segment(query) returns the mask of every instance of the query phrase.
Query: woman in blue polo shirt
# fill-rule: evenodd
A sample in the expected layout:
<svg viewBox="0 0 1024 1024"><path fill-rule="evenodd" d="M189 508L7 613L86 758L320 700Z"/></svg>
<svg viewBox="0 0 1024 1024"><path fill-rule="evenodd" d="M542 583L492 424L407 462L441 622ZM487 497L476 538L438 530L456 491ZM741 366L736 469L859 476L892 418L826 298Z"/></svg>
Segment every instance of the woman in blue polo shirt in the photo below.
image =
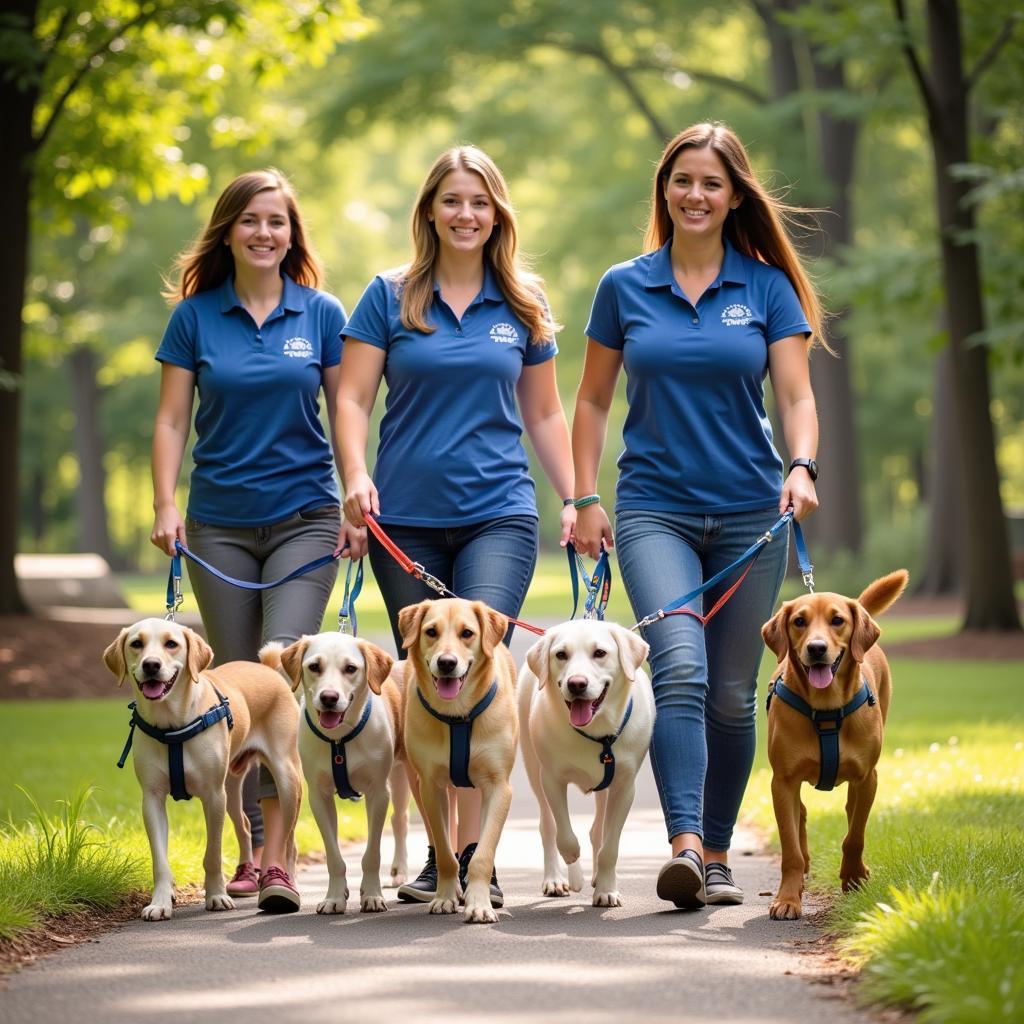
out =
<svg viewBox="0 0 1024 1024"><path fill-rule="evenodd" d="M643 255L609 269L598 286L587 331L589 343L572 426L578 512L576 544L591 556L614 543L608 517L594 491L619 368L625 367L628 408L616 498L616 535L623 582L637 618L663 607L734 561L791 504L798 520L815 509L817 423L807 357L814 338L822 339L822 308L781 222L785 208L770 197L756 177L739 138L722 124L699 124L682 131L666 146L657 169ZM646 628L657 708L651 755L673 854L658 876L658 895L684 908L743 901L727 863L730 840L755 753L756 676L763 648L759 626L770 617L786 568L787 542L780 537L765 549L741 587L706 628L690 615L671 616ZM786 474L774 445L762 387L769 375L788 450L795 458ZM703 608L711 607L729 582L706 594Z"/></svg>
<svg viewBox="0 0 1024 1024"><path fill-rule="evenodd" d="M555 379L555 328L537 278L523 270L517 250L517 225L504 178L488 156L472 146L449 149L436 160L419 193L412 214L413 258L404 268L377 276L367 287L343 333L346 339L338 401L338 444L342 454L346 516L359 525L367 511L377 516L399 547L463 597L481 600L510 617L519 614L535 567L538 545L538 516L534 488L520 434L525 427L540 462L562 502L561 543L566 544L576 517L572 504L572 464L568 430ZM402 651L396 616L402 607L437 595L401 569L371 535L369 555L388 610L398 651ZM460 873L463 878L479 834L480 791L458 790ZM365 467L369 420L382 377L388 388L373 478ZM432 847L421 878L399 889L400 899L431 900L436 882ZM502 894L492 879L492 904L502 906Z"/></svg>
<svg viewBox="0 0 1024 1024"><path fill-rule="evenodd" d="M365 551L365 532L343 523L330 446L319 417L320 390L333 425L345 313L337 299L316 289L323 272L307 238L292 187L279 171L269 170L242 174L224 189L199 240L176 259L177 281L164 294L176 304L156 357L162 364L160 399L154 427L152 460L155 519L151 542L170 555L177 540L230 576L254 582L277 579L306 562L349 543L354 557ZM189 565L190 580L216 661L255 660L261 644L274 640L286 643L319 630L338 569L335 563L264 593L239 590ZM246 777L246 811L252 824L252 849L240 851L240 865L227 890L235 896L258 895L261 909L298 910L299 896L287 874L281 816L272 779L264 772ZM176 489L192 420L195 393L199 395L186 521L177 510ZM262 871L254 867L263 846Z"/></svg>

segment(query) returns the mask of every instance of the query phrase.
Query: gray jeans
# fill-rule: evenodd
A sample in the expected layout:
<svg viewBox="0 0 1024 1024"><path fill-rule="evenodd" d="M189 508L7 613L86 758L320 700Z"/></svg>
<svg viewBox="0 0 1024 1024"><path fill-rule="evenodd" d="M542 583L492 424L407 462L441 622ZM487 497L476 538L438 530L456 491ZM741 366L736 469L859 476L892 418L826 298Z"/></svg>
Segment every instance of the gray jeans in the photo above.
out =
<svg viewBox="0 0 1024 1024"><path fill-rule="evenodd" d="M304 634L319 632L338 569L336 561L276 588L262 591L243 590L220 580L194 563L188 563L189 578L216 664L237 660L256 661L259 648L271 640L289 644ZM335 549L342 518L338 506L324 506L308 512L300 512L280 522L258 527L228 527L206 524L189 517L185 524L189 549L228 576L253 583L277 580L301 565ZM250 770L244 784L244 806L252 828L253 846L263 846L263 824L258 799L277 794L270 774L263 768Z"/></svg>

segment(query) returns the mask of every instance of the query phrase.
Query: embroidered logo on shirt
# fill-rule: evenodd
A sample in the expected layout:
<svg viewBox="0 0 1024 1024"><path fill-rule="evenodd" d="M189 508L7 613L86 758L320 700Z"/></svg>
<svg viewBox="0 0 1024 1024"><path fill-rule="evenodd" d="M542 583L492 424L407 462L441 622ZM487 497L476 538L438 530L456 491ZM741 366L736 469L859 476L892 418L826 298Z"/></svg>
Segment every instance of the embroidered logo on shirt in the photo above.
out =
<svg viewBox="0 0 1024 1024"><path fill-rule="evenodd" d="M747 306L740 304L730 304L722 311L721 318L723 324L727 326L744 326L749 325L753 317L752 310Z"/></svg>
<svg viewBox="0 0 1024 1024"><path fill-rule="evenodd" d="M505 322L493 324L490 330L490 339L496 343L513 345L517 343L519 339L519 334L514 326Z"/></svg>
<svg viewBox="0 0 1024 1024"><path fill-rule="evenodd" d="M288 338L284 343L283 348L284 355L296 358L311 358L313 355L313 348L310 341L301 337Z"/></svg>

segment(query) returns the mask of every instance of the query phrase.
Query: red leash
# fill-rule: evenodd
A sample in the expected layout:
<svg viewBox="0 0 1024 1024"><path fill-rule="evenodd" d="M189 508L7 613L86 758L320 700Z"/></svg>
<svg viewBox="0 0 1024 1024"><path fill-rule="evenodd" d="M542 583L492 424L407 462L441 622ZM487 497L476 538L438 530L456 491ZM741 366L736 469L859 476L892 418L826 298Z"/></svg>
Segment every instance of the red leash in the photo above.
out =
<svg viewBox="0 0 1024 1024"><path fill-rule="evenodd" d="M423 565L410 559L385 532L372 515L365 513L364 518L368 527L375 537L406 573L412 575L442 596L457 597L444 583L427 571ZM545 634L545 630L509 616L509 623L541 636Z"/></svg>

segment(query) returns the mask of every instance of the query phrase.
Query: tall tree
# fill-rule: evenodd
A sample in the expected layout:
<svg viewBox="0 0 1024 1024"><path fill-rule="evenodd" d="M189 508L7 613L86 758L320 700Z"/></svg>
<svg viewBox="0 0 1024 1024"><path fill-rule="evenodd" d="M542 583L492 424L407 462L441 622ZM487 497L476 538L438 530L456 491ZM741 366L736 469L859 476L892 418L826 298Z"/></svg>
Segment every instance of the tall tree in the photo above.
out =
<svg viewBox="0 0 1024 1024"><path fill-rule="evenodd" d="M930 67L922 64L903 0L894 0L895 13L903 30L903 51L924 105L935 172L937 217L940 237L956 423L956 454L960 487L967 594L965 629L1020 631L1021 625L1014 597L1007 526L1000 494L992 418L987 345L975 343L985 328L979 255L976 239L974 206L967 200L971 184L954 171L970 162L969 99L972 90L1012 37L1021 16L1011 13L969 72L965 69L961 14L958 0L927 0L925 15Z"/></svg>

